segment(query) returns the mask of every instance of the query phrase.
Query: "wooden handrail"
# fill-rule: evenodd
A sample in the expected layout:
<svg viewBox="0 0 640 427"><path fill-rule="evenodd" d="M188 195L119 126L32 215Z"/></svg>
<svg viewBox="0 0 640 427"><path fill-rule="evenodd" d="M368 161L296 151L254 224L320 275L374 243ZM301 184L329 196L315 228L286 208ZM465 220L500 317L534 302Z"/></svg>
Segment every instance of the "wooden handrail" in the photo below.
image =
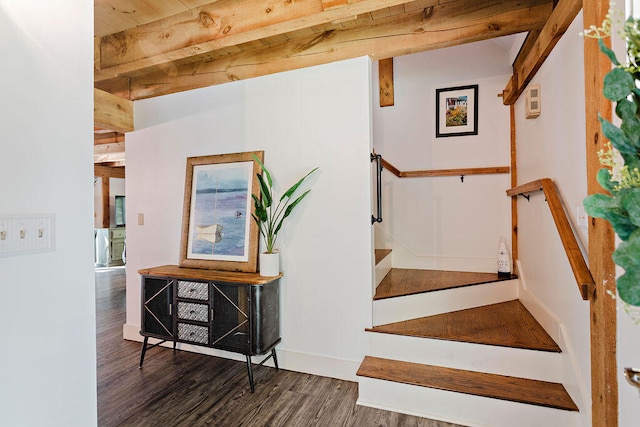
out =
<svg viewBox="0 0 640 427"><path fill-rule="evenodd" d="M478 168L441 169L437 170L425 170L405 171L401 171L387 161L383 157L382 162L383 167L388 170L396 176L400 178L430 177L447 176L461 176L487 174L505 174L510 172L510 166L502 166Z"/></svg>
<svg viewBox="0 0 640 427"><path fill-rule="evenodd" d="M595 286L593 278L580 249L566 214L564 210L563 205L554 182L548 178L545 178L527 183L508 190L506 192L508 196L514 197L535 191L543 190L545 196L570 264L580 292L583 300L590 300L594 294Z"/></svg>

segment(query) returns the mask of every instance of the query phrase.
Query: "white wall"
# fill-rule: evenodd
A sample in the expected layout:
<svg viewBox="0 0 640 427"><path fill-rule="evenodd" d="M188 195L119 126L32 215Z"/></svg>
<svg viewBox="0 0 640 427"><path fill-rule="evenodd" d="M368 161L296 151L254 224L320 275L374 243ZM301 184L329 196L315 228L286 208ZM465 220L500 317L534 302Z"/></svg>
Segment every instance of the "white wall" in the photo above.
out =
<svg viewBox="0 0 640 427"><path fill-rule="evenodd" d="M179 254L186 157L263 150L266 164L273 174L278 191L284 191L312 167L319 166L319 171L307 182L312 191L285 224L281 246L281 323L282 341L278 348L280 361L284 368L344 378L354 379L356 369L368 347L363 329L371 323L372 240L370 218L371 192L369 154L371 145L370 124L370 62L367 57L343 62L135 102L136 131L127 135L127 303L127 322L124 338L139 339L140 309L140 278L136 272L139 268L179 263ZM138 213L144 213L144 226L136 226Z"/></svg>
<svg viewBox="0 0 640 427"><path fill-rule="evenodd" d="M395 106L380 108L378 97L377 63L373 66L374 104L373 108L374 148L389 162L402 171L414 170L506 166L510 165L509 111L497 96L504 88L510 74L509 51L496 42L489 41L459 46L452 48L394 58L394 78ZM510 186L509 174L495 175L465 176L462 183L459 177L398 178L385 171L383 175L383 222L376 225L376 248L391 248L394 267L417 268L433 268L475 271L496 271L496 257L500 236L510 241L510 203L504 192ZM435 93L438 88L479 84L478 112L478 135L435 138Z"/></svg>
<svg viewBox="0 0 640 427"><path fill-rule="evenodd" d="M541 114L537 119L525 120L524 96L516 104L518 174L519 184L546 177L553 179L558 187L571 221L576 224L576 208L581 205L586 193L583 39L578 35L583 29L582 18L580 13L531 83L541 85ZM520 197L518 205L519 255L521 262L521 276L528 287L523 293L522 300L538 303L556 315L562 326L566 342L559 343L573 366L567 365L565 384L580 407L584 425L588 425L590 414L590 370L589 303L582 300L543 194L532 194L529 202ZM579 239L585 249L587 244L586 230L579 229Z"/></svg>
<svg viewBox="0 0 640 427"><path fill-rule="evenodd" d="M0 47L3 57L0 73L0 118L2 124L0 182L0 215L53 213L55 217L55 252L0 258L0 277L3 305L0 315L3 333L0 354L0 424L10 426L89 426L97 424L96 404L95 305L94 297L92 199L93 163L92 145L93 131L92 95L93 77L93 3L82 0L34 0L26 2L0 0Z"/></svg>

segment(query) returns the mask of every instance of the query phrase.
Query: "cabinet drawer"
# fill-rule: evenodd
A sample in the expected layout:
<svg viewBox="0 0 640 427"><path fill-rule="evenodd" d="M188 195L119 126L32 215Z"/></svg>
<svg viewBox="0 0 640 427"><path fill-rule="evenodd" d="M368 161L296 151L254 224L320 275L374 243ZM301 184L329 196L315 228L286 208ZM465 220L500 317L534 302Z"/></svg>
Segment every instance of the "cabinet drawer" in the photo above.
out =
<svg viewBox="0 0 640 427"><path fill-rule="evenodd" d="M111 238L114 239L124 239L126 235L126 231L123 227L122 229L111 229Z"/></svg>
<svg viewBox="0 0 640 427"><path fill-rule="evenodd" d="M204 322L208 322L209 320L208 316L209 308L208 304L191 303L180 301L179 300L177 304L178 312L178 318L181 319L197 321Z"/></svg>
<svg viewBox="0 0 640 427"><path fill-rule="evenodd" d="M206 301L209 299L209 286L207 282L203 282L178 281L178 298L186 298L199 300Z"/></svg>
<svg viewBox="0 0 640 427"><path fill-rule="evenodd" d="M180 340L193 342L203 344L208 344L209 340L209 328L204 326L190 324L178 322L178 339Z"/></svg>

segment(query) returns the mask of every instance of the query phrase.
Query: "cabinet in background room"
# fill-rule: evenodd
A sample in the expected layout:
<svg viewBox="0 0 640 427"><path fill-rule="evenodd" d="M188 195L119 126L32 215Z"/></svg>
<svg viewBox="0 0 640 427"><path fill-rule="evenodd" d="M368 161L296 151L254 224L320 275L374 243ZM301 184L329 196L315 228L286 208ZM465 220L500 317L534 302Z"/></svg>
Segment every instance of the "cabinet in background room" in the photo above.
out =
<svg viewBox="0 0 640 427"><path fill-rule="evenodd" d="M95 229L95 262L97 267L104 267L124 264L123 255L125 251L126 229L123 227L116 227L114 228L105 228Z"/></svg>

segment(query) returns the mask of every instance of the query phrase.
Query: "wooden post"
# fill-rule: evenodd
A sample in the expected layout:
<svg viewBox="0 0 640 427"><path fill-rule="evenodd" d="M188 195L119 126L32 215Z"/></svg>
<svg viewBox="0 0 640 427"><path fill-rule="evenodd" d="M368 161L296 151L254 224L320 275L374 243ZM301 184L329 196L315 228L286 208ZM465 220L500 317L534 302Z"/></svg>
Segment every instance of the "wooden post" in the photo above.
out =
<svg viewBox="0 0 640 427"><path fill-rule="evenodd" d="M109 201L110 197L110 178L107 176L102 176L102 210L103 214L102 219L102 228L110 228L110 205Z"/></svg>
<svg viewBox="0 0 640 427"><path fill-rule="evenodd" d="M510 147L511 155L510 162L511 182L511 188L518 186L517 173L517 162L516 137L515 104L509 105L510 111ZM511 197L512 232L512 272L517 273L516 262L518 259L518 220L517 197Z"/></svg>
<svg viewBox="0 0 640 427"><path fill-rule="evenodd" d="M394 104L394 87L393 64L393 58L379 60L379 75L380 107L393 106Z"/></svg>
<svg viewBox="0 0 640 427"><path fill-rule="evenodd" d="M615 266L611 258L614 247L614 234L609 223L602 219L591 218L589 229L589 246L588 250L590 269L596 285L594 296L590 303L591 369L592 403L592 426L618 427L618 390L616 354L617 350L616 329L616 301L607 292L615 292ZM612 68L608 58L600 52L596 40L585 37L584 52L586 126L587 185L588 194L603 192L596 180L596 175L601 166L597 155L598 151L604 148L605 139L602 133L598 119L598 113L605 119L612 120L612 104L602 95L604 75ZM583 0L583 19L585 29L593 25L600 26L608 11L609 2L601 0Z"/></svg>

